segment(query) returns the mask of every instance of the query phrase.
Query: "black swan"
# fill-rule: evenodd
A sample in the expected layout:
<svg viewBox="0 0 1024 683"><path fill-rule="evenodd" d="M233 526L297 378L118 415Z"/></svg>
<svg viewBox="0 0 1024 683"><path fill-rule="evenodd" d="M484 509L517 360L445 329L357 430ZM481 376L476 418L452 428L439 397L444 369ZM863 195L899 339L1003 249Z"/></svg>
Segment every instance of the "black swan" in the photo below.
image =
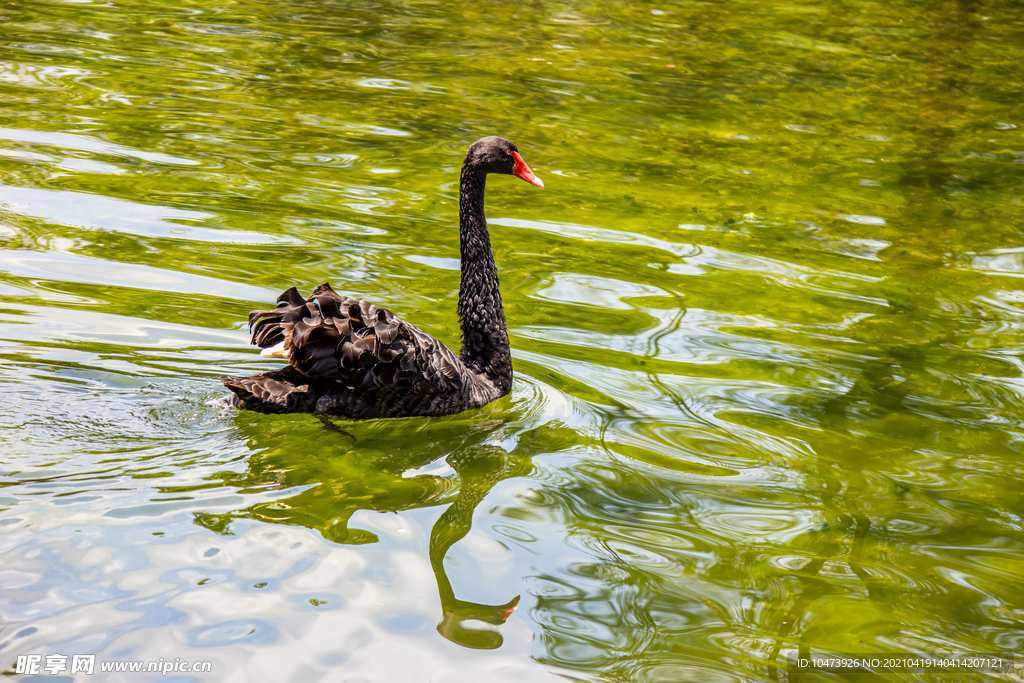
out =
<svg viewBox="0 0 1024 683"><path fill-rule="evenodd" d="M304 299L294 287L280 295L276 309L249 312L252 343L264 349L263 355L288 358L288 367L250 377L221 377L233 394L230 404L265 413L310 412L353 419L449 415L482 406L510 392L513 373L506 323L484 210L485 183L487 173L513 174L541 188L543 184L521 157L512 141L492 135L472 143L461 168L460 209L461 280L458 307L463 345L458 355L438 340L369 301L337 294L325 282Z"/></svg>

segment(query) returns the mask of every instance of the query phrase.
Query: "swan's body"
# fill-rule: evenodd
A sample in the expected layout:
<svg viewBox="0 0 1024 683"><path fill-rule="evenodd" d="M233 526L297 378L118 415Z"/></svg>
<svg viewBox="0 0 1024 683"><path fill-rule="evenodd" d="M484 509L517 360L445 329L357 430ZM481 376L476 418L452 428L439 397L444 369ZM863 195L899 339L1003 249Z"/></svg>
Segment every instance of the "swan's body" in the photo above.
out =
<svg viewBox="0 0 1024 683"><path fill-rule="evenodd" d="M312 412L355 419L414 416L441 416L479 407L509 392L512 380L511 356L497 275L484 214L484 191L487 172L514 174L543 188L510 141L490 136L471 145L463 165L460 186L460 236L462 269L458 311L464 343L458 355L439 341L389 312L364 300L337 294L325 283L304 299L294 287L279 296L277 309L252 311L249 315L252 343L264 349L263 355L289 359L287 368L244 378L222 377L236 405L261 412Z"/></svg>

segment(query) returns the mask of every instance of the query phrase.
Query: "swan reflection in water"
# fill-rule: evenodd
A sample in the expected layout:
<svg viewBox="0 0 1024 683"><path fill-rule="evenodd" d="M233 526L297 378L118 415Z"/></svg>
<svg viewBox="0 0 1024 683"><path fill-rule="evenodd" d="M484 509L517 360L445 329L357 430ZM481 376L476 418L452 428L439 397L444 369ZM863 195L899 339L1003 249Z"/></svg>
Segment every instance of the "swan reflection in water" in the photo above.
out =
<svg viewBox="0 0 1024 683"><path fill-rule="evenodd" d="M480 446L473 452L455 452L446 460L460 476L462 486L456 499L432 527L429 547L430 563L436 579L444 615L437 628L441 635L451 641L464 646L480 649L495 649L503 643L500 632L464 627L465 622L473 620L496 626L503 624L518 606L520 599L518 595L502 605L488 605L459 600L444 569L444 557L452 546L467 535L472 526L472 518L475 508L498 482L511 477L526 474L530 468L529 462L515 457L497 446Z"/></svg>
<svg viewBox="0 0 1024 683"><path fill-rule="evenodd" d="M499 482L531 473L533 445L549 441L553 427L549 424L518 434L517 446L511 452L492 444L506 439L505 422L478 415L439 422L418 421L410 423L400 438L395 436L394 423L344 423L344 429L311 429L308 418L275 424L263 419L258 427L244 418L237 419L238 427L248 438L251 454L246 472L224 474L226 482L243 490L302 487L301 493L270 503L265 502L225 515L198 514L195 523L218 533L226 533L233 519L248 519L299 526L317 530L328 540L347 545L377 542L377 537L369 531L349 528L349 520L356 511L396 512L451 503L432 527L429 542L429 559L437 584L442 610L437 630L445 638L466 648L491 649L500 647L504 639L495 627L503 625L519 604L519 594L502 604L492 605L460 600L444 568L445 555L471 531L473 512ZM404 475L442 459L458 474L458 480L433 474Z"/></svg>

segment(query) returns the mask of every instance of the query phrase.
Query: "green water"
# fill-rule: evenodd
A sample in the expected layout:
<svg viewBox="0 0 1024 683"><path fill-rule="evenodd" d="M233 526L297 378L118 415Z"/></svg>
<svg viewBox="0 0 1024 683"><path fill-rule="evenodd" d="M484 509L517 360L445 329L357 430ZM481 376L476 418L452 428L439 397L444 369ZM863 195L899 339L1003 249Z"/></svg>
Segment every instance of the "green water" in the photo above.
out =
<svg viewBox="0 0 1024 683"><path fill-rule="evenodd" d="M0 8L0 667L13 677L17 655L95 653L99 660L210 660L212 674L109 676L124 681L791 681L784 652L802 647L834 653L1024 653L1024 418L1024 7L1018 2L875 2L440 3L12 0ZM245 315L293 284L306 291L321 282L381 304L452 346L458 345L457 176L466 146L489 133L512 138L547 189L499 176L489 182L488 211L517 373L511 397L455 417L322 425L312 416L266 416L207 407L224 392L217 377L275 367L248 345ZM991 673L902 673L887 680L1011 680Z"/></svg>

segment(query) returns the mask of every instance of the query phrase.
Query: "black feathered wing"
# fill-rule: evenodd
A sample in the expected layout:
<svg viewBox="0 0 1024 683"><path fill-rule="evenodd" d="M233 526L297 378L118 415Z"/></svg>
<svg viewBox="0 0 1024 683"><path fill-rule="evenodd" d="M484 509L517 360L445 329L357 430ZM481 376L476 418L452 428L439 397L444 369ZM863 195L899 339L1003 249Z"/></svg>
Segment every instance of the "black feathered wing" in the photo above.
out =
<svg viewBox="0 0 1024 683"><path fill-rule="evenodd" d="M252 343L262 348L271 348L283 342L291 367L314 382L336 382L355 390L417 385L422 392L424 381L439 394L458 393L468 380L468 371L456 354L441 342L395 316L391 311L376 306L365 300L338 294L326 283L317 287L309 298L303 298L294 287L280 295L276 309L252 311L249 315Z"/></svg>

